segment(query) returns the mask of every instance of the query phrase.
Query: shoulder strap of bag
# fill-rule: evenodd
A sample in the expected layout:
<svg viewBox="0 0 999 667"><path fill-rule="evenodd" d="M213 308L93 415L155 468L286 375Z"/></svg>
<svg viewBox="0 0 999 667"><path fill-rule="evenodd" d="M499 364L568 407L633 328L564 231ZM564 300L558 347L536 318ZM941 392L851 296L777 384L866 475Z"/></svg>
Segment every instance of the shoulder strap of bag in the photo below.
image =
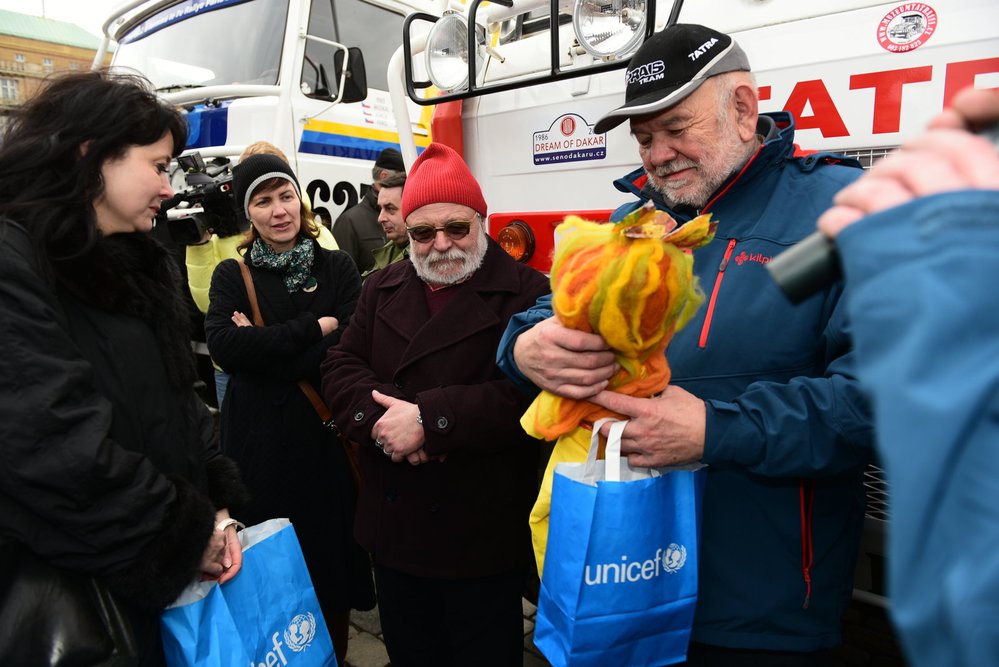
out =
<svg viewBox="0 0 999 667"><path fill-rule="evenodd" d="M300 389L310 402L324 425L340 435L336 427L331 413L311 383L303 379L297 382ZM249 267L245 262L238 262L244 282L250 303L254 326L264 326L264 321L261 313L256 295L255 288ZM360 480L359 466L356 452L349 442L340 437L342 443L354 477L355 483L359 484Z"/></svg>
<svg viewBox="0 0 999 667"><path fill-rule="evenodd" d="M264 321L259 306L256 295L255 288L249 268L249 267L244 261L237 261L241 271L248 297L250 302L253 321L255 326L264 326Z"/></svg>

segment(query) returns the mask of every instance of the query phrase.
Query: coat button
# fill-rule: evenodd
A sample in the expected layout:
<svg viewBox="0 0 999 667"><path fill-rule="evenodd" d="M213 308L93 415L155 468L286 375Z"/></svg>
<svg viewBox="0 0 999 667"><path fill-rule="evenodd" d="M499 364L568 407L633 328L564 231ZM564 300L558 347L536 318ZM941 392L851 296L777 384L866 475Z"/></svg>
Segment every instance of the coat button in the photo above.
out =
<svg viewBox="0 0 999 667"><path fill-rule="evenodd" d="M438 418L437 423L437 427L440 429L446 429L449 423L447 419L447 418L443 417L443 416Z"/></svg>
<svg viewBox="0 0 999 667"><path fill-rule="evenodd" d="M435 502L436 503L431 503L428 507L429 512L433 513L437 513L440 509L440 505L439 504Z"/></svg>
<svg viewBox="0 0 999 667"><path fill-rule="evenodd" d="M405 385L405 377L401 376L396 377L393 384L398 389L402 390Z"/></svg>
<svg viewBox="0 0 999 667"><path fill-rule="evenodd" d="M358 411L353 415L353 419L355 422L359 422L363 420L364 419L364 415L363 411Z"/></svg>
<svg viewBox="0 0 999 667"><path fill-rule="evenodd" d="M385 493L385 499L390 502L394 502L397 500L398 496L394 491L389 491Z"/></svg>

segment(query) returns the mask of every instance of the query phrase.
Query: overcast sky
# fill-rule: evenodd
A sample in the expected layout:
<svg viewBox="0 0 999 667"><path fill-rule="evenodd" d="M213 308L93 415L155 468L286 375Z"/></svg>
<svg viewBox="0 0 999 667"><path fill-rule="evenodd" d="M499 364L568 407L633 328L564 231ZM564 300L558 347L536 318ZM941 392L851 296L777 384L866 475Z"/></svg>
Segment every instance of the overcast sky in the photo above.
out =
<svg viewBox="0 0 999 667"><path fill-rule="evenodd" d="M111 12L127 3L127 0L0 0L0 9L42 16L44 7L44 17L76 24L97 36L102 36L101 29Z"/></svg>

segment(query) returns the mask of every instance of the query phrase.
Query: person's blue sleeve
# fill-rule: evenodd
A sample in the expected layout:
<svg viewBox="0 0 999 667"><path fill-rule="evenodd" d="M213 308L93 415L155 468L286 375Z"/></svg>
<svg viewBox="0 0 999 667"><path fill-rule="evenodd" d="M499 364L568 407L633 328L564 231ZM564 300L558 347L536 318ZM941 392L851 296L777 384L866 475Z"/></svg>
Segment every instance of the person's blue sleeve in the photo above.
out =
<svg viewBox="0 0 999 667"><path fill-rule="evenodd" d="M526 392L537 393L539 389L519 371L513 356L514 345L518 336L540 322L552 316L551 293L539 298L533 307L514 316L509 322L498 346L497 353L497 364L501 371L521 389Z"/></svg>
<svg viewBox="0 0 999 667"><path fill-rule="evenodd" d="M962 665L994 664L999 652L999 485L999 289L999 191L963 191L924 198L868 217L843 230L837 240L849 289L848 309L853 320L858 376L874 403L879 452L887 473L891 500L890 569L893 616L908 653L927 665L947 664Z"/></svg>

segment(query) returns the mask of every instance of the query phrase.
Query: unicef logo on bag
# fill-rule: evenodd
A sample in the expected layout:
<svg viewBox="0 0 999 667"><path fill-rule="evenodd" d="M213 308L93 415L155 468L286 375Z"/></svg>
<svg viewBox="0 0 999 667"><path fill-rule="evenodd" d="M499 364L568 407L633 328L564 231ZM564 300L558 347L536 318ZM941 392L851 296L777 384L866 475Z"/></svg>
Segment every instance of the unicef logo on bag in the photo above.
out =
<svg viewBox="0 0 999 667"><path fill-rule="evenodd" d="M685 564L687 556L687 552L685 546L671 543L662 555L662 564L663 568L667 573L674 574L678 572Z"/></svg>
<svg viewBox="0 0 999 667"><path fill-rule="evenodd" d="M312 613L298 614L293 618L288 627L284 632L284 637L287 647L292 651L297 653L305 650L314 638L316 630L316 624L315 619Z"/></svg>
<svg viewBox="0 0 999 667"><path fill-rule="evenodd" d="M684 565L687 557L686 547L672 542L665 550L661 548L657 549L654 556L648 559L630 560L628 555L622 555L619 562L600 563L592 565L586 563L584 571L584 583L590 586L594 585L626 583L652 579L659 576L662 571L675 575Z"/></svg>

